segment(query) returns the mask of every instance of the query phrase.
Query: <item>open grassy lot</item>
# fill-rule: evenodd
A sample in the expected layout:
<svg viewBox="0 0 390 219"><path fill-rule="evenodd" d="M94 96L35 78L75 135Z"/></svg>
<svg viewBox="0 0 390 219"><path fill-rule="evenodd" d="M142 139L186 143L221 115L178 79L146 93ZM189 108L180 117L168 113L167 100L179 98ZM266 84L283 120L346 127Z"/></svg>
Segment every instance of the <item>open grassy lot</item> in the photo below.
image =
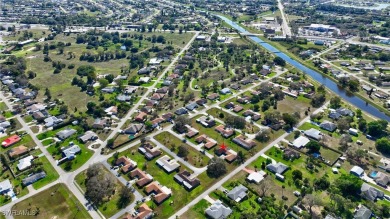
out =
<svg viewBox="0 0 390 219"><path fill-rule="evenodd" d="M23 201L18 203L12 207L12 210L23 212L29 209L32 212L38 213L33 217L35 218L61 218L76 219L74 218L84 219L91 218L88 213L77 199L67 188L64 184L58 184L33 196ZM14 216L14 218L20 219L29 218L33 218L32 216Z"/></svg>
<svg viewBox="0 0 390 219"><path fill-rule="evenodd" d="M196 204L190 208L187 212L180 216L181 219L189 219L187 218L196 219L206 219L205 210L209 207L210 203L204 199L202 199Z"/></svg>
<svg viewBox="0 0 390 219"><path fill-rule="evenodd" d="M209 158L189 145L183 142L175 136L168 132L164 132L155 136L156 141L157 140L164 145L169 148L174 152L176 153L178 152L178 148L179 146L183 146L187 149L189 153L185 159L187 161L192 165L196 167L202 167L206 166L209 160Z"/></svg>
<svg viewBox="0 0 390 219"><path fill-rule="evenodd" d="M98 210L107 218L111 217L112 216L120 210L122 210L118 207L118 203L120 199L119 191L125 186L113 176L111 177L115 178L116 186L115 193L110 197L109 201L106 201L105 203L98 207ZM76 184L77 183L85 193L86 190L85 184L86 176L86 171L84 171L80 173L75 177ZM107 169L103 168L104 171L109 174L112 175ZM133 197L132 200L134 199Z"/></svg>
<svg viewBox="0 0 390 219"><path fill-rule="evenodd" d="M122 67L128 66L128 59L118 59L102 62L95 62L91 63L84 61L80 61L79 58L83 52L98 53L93 49L87 49L87 44L76 44L76 34L65 35L60 34L53 40L46 42L51 43L61 42L72 43L64 48L64 52L60 54L57 50L49 50L49 56L52 61L64 63L66 66L73 65L76 67L70 69L67 67L63 68L60 73L54 75L54 69L51 62L44 62L44 54L40 51L28 50L30 51L19 51L15 54L26 58L27 69L37 73L36 77L30 82L43 90L49 88L52 96L65 102L67 106L72 106L68 110L75 112L77 108L79 112L86 110L86 103L90 101L98 102L98 97L86 95L86 92L81 92L79 87L71 85L72 78L76 76L77 68L82 65L93 64L96 69L96 74L107 74L120 75ZM135 39L133 47L138 49L139 53L148 49L154 46L158 46L163 47L171 45L176 49L183 47L192 37L194 33L188 33L178 34L169 32L165 33L154 32L152 33L142 33L146 37L138 43ZM153 35L160 36L164 36L167 43L154 45L145 39ZM113 51L121 46L120 43L109 47L107 49ZM38 101L44 98L43 93L38 94ZM75 58L69 58L68 52L74 53ZM131 35L137 32L130 32ZM150 54L153 58L154 53ZM133 75L136 74L134 69ZM50 83L45 82L50 81Z"/></svg>

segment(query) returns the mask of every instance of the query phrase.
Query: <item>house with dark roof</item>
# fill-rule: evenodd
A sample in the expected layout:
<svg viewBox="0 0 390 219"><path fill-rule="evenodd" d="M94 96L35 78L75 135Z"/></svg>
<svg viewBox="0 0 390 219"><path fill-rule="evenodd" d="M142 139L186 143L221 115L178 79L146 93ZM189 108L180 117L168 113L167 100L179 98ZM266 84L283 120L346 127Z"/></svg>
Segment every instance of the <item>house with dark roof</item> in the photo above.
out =
<svg viewBox="0 0 390 219"><path fill-rule="evenodd" d="M184 186L187 190L191 190L195 188L200 185L200 180L195 177L191 177L191 173L185 170L180 173L176 174L174 177L175 181Z"/></svg>
<svg viewBox="0 0 390 219"><path fill-rule="evenodd" d="M320 124L320 128L321 128L330 132L332 132L336 130L337 129L337 125L335 123L325 120Z"/></svg>
<svg viewBox="0 0 390 219"><path fill-rule="evenodd" d="M187 109L183 107L180 108L175 111L175 114L179 115L183 115L188 113Z"/></svg>
<svg viewBox="0 0 390 219"><path fill-rule="evenodd" d="M334 111L332 113L331 111L328 115L328 117L334 120L337 120L343 116L339 113Z"/></svg>
<svg viewBox="0 0 390 219"><path fill-rule="evenodd" d="M216 123L214 119L210 117L204 116L199 117L201 118L196 119L196 122L202 124L202 126L207 127L205 128L210 128L214 126Z"/></svg>
<svg viewBox="0 0 390 219"><path fill-rule="evenodd" d="M162 154L162 153L158 148L153 146L153 145L148 142L142 144L138 149L139 152L144 155L147 160L151 160L155 158Z"/></svg>
<svg viewBox="0 0 390 219"><path fill-rule="evenodd" d="M193 102L188 104L184 107L187 109L187 110L192 111L196 108L198 108L198 104L195 102Z"/></svg>
<svg viewBox="0 0 390 219"><path fill-rule="evenodd" d="M96 120L95 118L93 125L91 126L95 129L104 129L104 128L109 126L109 120L105 118L97 118Z"/></svg>
<svg viewBox="0 0 390 219"><path fill-rule="evenodd" d="M46 177L46 173L43 171L41 172L39 172L29 176L23 179L22 182L23 186L27 186L34 183L35 182Z"/></svg>
<svg viewBox="0 0 390 219"><path fill-rule="evenodd" d="M143 131L144 129L144 124L142 123L139 123L135 124L130 124L124 131L125 134L134 135L135 135Z"/></svg>

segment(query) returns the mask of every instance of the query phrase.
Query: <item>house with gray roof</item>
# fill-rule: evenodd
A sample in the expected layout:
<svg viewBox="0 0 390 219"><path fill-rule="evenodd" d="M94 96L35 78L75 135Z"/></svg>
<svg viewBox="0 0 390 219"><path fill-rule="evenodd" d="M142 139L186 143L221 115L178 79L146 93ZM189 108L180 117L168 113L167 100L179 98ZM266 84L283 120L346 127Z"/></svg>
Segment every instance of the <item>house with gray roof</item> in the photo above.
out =
<svg viewBox="0 0 390 219"><path fill-rule="evenodd" d="M46 177L46 173L43 171L41 172L39 172L27 177L22 180L22 182L23 186L27 186L34 183L35 182Z"/></svg>
<svg viewBox="0 0 390 219"><path fill-rule="evenodd" d="M267 165L266 168L270 171L276 174L276 173L281 174L283 174L289 167L284 164L280 162L276 163L272 163Z"/></svg>
<svg viewBox="0 0 390 219"><path fill-rule="evenodd" d="M68 138L77 132L75 129L66 129L64 130L63 130L57 133L56 135L60 140L64 140Z"/></svg>
<svg viewBox="0 0 390 219"><path fill-rule="evenodd" d="M336 130L337 129L337 125L335 123L325 120L320 124L320 128L321 128L328 131L332 132Z"/></svg>
<svg viewBox="0 0 390 219"><path fill-rule="evenodd" d="M372 216L372 211L363 205L361 205L357 211L356 211L354 215L354 219L370 219Z"/></svg>
<svg viewBox="0 0 390 219"><path fill-rule="evenodd" d="M244 186L240 184L227 193L227 196L231 199L237 202L239 202L244 199L247 195L247 193L246 193L248 189Z"/></svg>
<svg viewBox="0 0 390 219"><path fill-rule="evenodd" d="M366 183L363 183L361 187L361 196L368 200L373 201L380 199L384 197L384 193L381 191L377 189Z"/></svg>
<svg viewBox="0 0 390 219"><path fill-rule="evenodd" d="M320 131L316 129L312 128L311 129L304 131L304 134L308 137L318 141L319 140L322 138L322 135Z"/></svg>
<svg viewBox="0 0 390 219"><path fill-rule="evenodd" d="M226 219L232 212L232 210L228 207L224 206L222 202L220 200L216 200L209 208L207 208L205 212L207 216L213 219Z"/></svg>

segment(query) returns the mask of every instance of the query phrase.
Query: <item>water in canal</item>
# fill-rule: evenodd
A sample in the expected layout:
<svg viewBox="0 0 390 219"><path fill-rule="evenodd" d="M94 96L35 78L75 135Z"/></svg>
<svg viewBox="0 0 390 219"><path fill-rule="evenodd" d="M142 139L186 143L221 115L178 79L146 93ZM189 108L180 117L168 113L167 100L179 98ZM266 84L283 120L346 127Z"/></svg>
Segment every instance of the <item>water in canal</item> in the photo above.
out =
<svg viewBox="0 0 390 219"><path fill-rule="evenodd" d="M255 36L249 36L250 39L259 44L266 49L271 52L285 60L288 63L300 70L309 75L315 80L322 84L334 92L342 98L355 106L363 111L368 113L378 118L386 120L390 122L390 116L388 116L375 107L368 103L364 100L352 94L348 93L340 87L333 81L320 73L309 68L303 65L297 61L291 58L274 47ZM236 23L223 16L217 15L217 16L237 30L242 33L249 33L244 28L240 26Z"/></svg>

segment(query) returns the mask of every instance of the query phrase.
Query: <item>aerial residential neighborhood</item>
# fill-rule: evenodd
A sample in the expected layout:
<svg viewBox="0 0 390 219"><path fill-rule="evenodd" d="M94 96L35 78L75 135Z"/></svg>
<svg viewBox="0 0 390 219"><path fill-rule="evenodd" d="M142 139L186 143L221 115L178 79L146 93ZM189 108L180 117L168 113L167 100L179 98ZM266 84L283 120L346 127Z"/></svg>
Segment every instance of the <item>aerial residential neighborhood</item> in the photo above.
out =
<svg viewBox="0 0 390 219"><path fill-rule="evenodd" d="M286 218L361 219L390 218L390 0L356 0L248 0L244 1L206 0L117 0L37 1L3 0L0 4L0 178L0 218L139 219L231 219Z"/></svg>

